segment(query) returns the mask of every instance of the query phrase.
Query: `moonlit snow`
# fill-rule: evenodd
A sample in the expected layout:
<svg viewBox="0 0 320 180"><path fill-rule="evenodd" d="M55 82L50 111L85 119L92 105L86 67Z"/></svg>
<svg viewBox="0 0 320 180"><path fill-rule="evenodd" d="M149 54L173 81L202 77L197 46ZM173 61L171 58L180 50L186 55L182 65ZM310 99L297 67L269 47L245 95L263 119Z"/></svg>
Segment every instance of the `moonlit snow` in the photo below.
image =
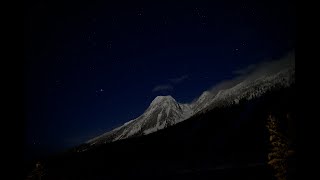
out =
<svg viewBox="0 0 320 180"><path fill-rule="evenodd" d="M98 144L106 142L110 142L128 138L133 136L149 134L181 122L198 113L203 113L216 107L229 106L233 104L238 104L241 99L245 99L249 100L260 96L273 88L280 87L289 87L295 80L294 73L295 75L295 67L290 67L270 75L264 75L255 79L245 80L228 89L222 89L214 93L207 91L203 92L201 96L190 104L183 104L179 103L171 96L157 96L150 104L144 113L138 117L111 131L88 141L89 145Z"/></svg>

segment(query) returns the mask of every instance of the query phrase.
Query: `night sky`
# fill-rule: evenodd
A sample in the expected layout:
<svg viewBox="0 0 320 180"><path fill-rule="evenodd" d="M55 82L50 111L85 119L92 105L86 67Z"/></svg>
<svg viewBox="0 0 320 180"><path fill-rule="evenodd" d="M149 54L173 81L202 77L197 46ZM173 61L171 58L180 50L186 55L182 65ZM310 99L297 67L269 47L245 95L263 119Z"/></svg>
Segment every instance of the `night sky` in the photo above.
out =
<svg viewBox="0 0 320 180"><path fill-rule="evenodd" d="M141 115L157 95L171 95L179 102L190 102L197 97L205 90L224 80L230 79L236 76L233 72L259 62L280 57L295 48L295 7L288 2L278 0L258 1L229 0L213 1L144 1L62 1L25 1L24 31L25 35L25 52L26 138L27 156L37 155L60 151L86 141Z"/></svg>

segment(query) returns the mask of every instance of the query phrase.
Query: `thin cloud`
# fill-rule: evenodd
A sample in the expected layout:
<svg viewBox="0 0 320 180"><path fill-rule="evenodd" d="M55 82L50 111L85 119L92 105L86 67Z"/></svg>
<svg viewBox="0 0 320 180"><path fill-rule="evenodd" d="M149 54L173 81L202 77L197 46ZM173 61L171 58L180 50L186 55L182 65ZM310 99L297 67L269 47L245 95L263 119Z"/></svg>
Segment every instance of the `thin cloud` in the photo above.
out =
<svg viewBox="0 0 320 180"><path fill-rule="evenodd" d="M251 72L255 69L256 65L254 64L252 64L247 67L243 69L233 71L232 73L238 75L242 75L247 74Z"/></svg>
<svg viewBox="0 0 320 180"><path fill-rule="evenodd" d="M169 84L164 84L162 85L158 85L153 88L152 92L163 91L169 91L173 90L173 86Z"/></svg>
<svg viewBox="0 0 320 180"><path fill-rule="evenodd" d="M163 91L172 91L174 88L175 87L171 84L174 84L175 85L180 83L184 81L188 78L188 75L184 75L176 78L172 78L168 80L172 83L158 85L153 88L152 91L152 92Z"/></svg>
<svg viewBox="0 0 320 180"><path fill-rule="evenodd" d="M268 61L255 64L252 64L245 68L234 71L233 70L233 74L237 75L234 78L222 81L219 83L213 86L210 90L211 93L215 94L219 92L221 90L230 88L243 81L249 81L257 79L261 77L273 74L290 67L295 67L295 54L294 52L290 52L281 58L277 60Z"/></svg>
<svg viewBox="0 0 320 180"><path fill-rule="evenodd" d="M182 82L188 78L188 75L183 75L183 76L175 78L169 79L169 81L173 82L171 83L176 83L177 84Z"/></svg>
<svg viewBox="0 0 320 180"><path fill-rule="evenodd" d="M264 62L257 64L255 69L251 72L243 75L246 79L247 80L253 80L258 78L264 76L270 75L278 72L286 68L293 67L295 67L295 54L294 52L290 52L281 58L277 60L270 61Z"/></svg>

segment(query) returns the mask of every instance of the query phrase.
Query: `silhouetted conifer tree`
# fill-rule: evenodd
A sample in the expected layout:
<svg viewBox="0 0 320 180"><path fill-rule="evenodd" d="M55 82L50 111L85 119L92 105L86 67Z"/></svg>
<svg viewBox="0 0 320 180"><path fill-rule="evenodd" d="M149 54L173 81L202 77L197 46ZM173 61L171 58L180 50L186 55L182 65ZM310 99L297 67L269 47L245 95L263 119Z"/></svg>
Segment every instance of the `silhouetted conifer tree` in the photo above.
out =
<svg viewBox="0 0 320 180"><path fill-rule="evenodd" d="M275 173L276 178L279 180L285 180L287 179L288 167L287 156L288 158L288 140L281 131L279 121L278 119L271 115L270 114L267 120L267 127L270 135L270 139L269 139L271 146L271 151L268 155L268 163L273 169Z"/></svg>

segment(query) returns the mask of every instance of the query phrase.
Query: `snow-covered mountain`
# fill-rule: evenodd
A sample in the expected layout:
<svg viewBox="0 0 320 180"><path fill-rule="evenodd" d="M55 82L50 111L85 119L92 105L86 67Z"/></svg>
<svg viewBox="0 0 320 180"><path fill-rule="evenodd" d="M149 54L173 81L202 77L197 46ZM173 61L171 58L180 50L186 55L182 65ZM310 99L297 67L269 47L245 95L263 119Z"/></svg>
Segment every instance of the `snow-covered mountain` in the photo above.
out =
<svg viewBox="0 0 320 180"><path fill-rule="evenodd" d="M218 92L215 96L208 100L204 103L201 103L201 106L196 109L199 110L195 113L203 113L216 107L228 106L230 105L239 103L239 101L243 99L250 100L259 97L268 91L270 91L276 88L283 88L288 87L295 82L295 67L289 67L274 74L269 75L265 75L255 79L245 80L232 87L228 89L223 89ZM207 98L210 95L206 95ZM199 99L200 101L201 95Z"/></svg>
<svg viewBox="0 0 320 180"><path fill-rule="evenodd" d="M195 101L192 103L191 104L192 110L193 108L194 113L196 113L200 111L205 107L206 107L211 104L214 99L215 95L216 94L209 92L211 91L204 91L200 97Z"/></svg>
<svg viewBox="0 0 320 180"><path fill-rule="evenodd" d="M275 88L289 87L295 80L295 67L290 67L277 72L277 73L261 76L255 79L247 79L228 89L222 89L216 93L213 93L209 91L205 91L197 100L189 104L179 104L172 96L157 96L151 103L145 112L140 116L111 131L86 142L92 145L115 141L141 135L145 135L173 125L187 119L196 114L205 112L216 107L228 106L233 104L237 104L240 100L245 99L249 100L258 97Z"/></svg>
<svg viewBox="0 0 320 180"><path fill-rule="evenodd" d="M169 126L171 126L188 118L193 114L192 108L187 104L183 104L177 103L173 97L169 96L157 96L151 103L147 109L142 115L137 118L126 123L124 125L104 134L87 142L93 144L107 142L115 141L120 139L124 139L132 136L143 135L151 133Z"/></svg>

